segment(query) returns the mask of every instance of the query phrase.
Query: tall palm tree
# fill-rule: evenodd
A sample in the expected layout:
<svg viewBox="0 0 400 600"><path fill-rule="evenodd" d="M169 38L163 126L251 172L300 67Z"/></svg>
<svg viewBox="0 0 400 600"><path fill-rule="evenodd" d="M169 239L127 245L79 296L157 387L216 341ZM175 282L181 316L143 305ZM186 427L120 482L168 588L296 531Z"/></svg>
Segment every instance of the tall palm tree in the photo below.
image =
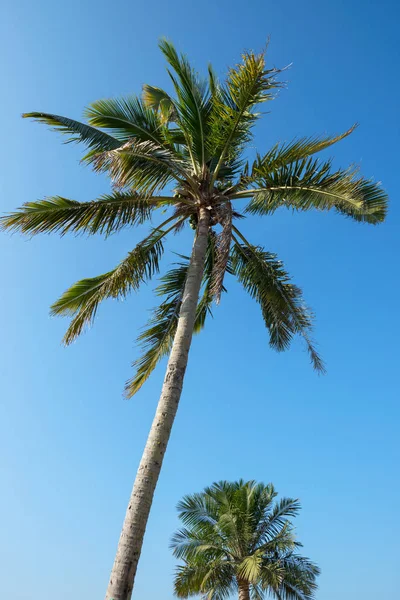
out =
<svg viewBox="0 0 400 600"><path fill-rule="evenodd" d="M56 196L28 203L2 219L3 228L31 235L45 232L98 234L107 236L125 227L145 224L154 216L167 210L168 217L151 229L140 243L113 269L99 276L81 280L70 287L52 307L52 314L73 317L63 340L68 345L93 321L100 303L107 298L123 298L157 274L166 236L178 232L188 223L196 231L190 258L185 257L162 277L157 292L163 299L140 339L145 353L136 362L136 373L126 386L127 397L135 394L150 375L160 358L169 353L169 360L158 406L136 477L123 526L107 592L106 599L125 600L130 598L152 500L180 397L193 333L202 329L214 301L218 303L224 290L224 273L233 274L260 306L272 347L279 351L286 349L296 333L304 338L314 369L323 371L323 364L311 340L312 316L303 301L301 290L292 283L282 263L273 253L248 241L237 227L237 221L247 215L270 216L281 206L297 210L334 210L355 220L374 224L385 220L387 197L378 185L361 177L354 168L334 170L330 161L316 159L314 155L349 135L353 128L338 136L298 138L290 142L276 145L249 163L244 156L258 118L257 105L272 100L279 83L277 69L266 69L265 54L246 53L239 64L230 70L224 83L219 81L210 66L205 80L199 77L184 55L179 55L172 44L164 40L159 45L168 63L174 95L151 85L144 85L142 97L101 100L93 103L85 110L86 124L55 114L34 112L22 115L50 125L88 148L83 160L97 171L108 173L113 183L113 192L93 201L81 202Z"/></svg>
<svg viewBox="0 0 400 600"><path fill-rule="evenodd" d="M252 481L246 482L241 480L233 483L224 481L212 485L200 493L187 496L178 504L179 516L185 526L175 534L172 541L174 555L185 562L178 567L175 578L175 594L183 599L200 593L206 600L222 600L238 592L239 600L259 600L271 596L279 600L308 600L313 599L319 568L295 551L302 545L296 540L290 518L298 513L300 506L298 500L284 498L279 502L273 503L277 495L272 484L266 485Z"/></svg>

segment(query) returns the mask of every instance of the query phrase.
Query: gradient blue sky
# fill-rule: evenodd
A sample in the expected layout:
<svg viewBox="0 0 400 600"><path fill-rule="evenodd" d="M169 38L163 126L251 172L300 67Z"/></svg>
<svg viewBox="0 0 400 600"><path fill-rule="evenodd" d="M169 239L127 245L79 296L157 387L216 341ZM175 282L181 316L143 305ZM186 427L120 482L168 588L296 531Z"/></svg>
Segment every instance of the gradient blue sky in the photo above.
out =
<svg viewBox="0 0 400 600"><path fill-rule="evenodd" d="M270 65L294 64L286 76L289 84L257 130L256 143L262 151L275 141L312 133L341 132L358 120L360 129L333 150L336 164L360 163L363 173L382 181L392 198L388 221L381 227L363 226L331 214L277 214L274 218L249 220L242 226L250 238L280 255L317 315L316 335L329 369L325 378L314 374L300 342L284 355L270 351L258 309L231 280L228 293L202 335L194 340L182 401L154 503L137 578L136 599L172 598L172 575L175 564L167 544L177 524L175 505L184 493L193 492L218 479L250 478L273 482L281 494L300 497L303 507L297 529L306 553L322 567L318 600L370 600L393 597L397 588L399 521L398 369L399 221L398 189L399 10L395 1L272 2L268 0L183 2L76 1L65 3L42 0L5 3L0 24L2 75L1 211L11 210L24 202L56 194L85 201L109 190L109 183L79 165L80 147L62 144L59 135L19 117L23 111L42 110L80 118L84 106L95 99L140 91L143 82L167 86L167 78L156 40L165 34L186 51L200 70L211 60L222 75L246 48L260 49L270 34ZM1 284L0 297L1 340L0 351L1 399L0 428L0 559L3 597L12 600L97 599L103 597L131 485L158 398L165 364L161 365L140 394L129 402L121 398L123 383L131 375L130 361L136 357L135 338L154 302L151 285L124 303L107 303L99 312L96 326L68 350L59 345L66 322L49 318L48 307L72 281L109 270L135 244L142 232L132 230L107 240L76 238L0 236ZM173 240L169 249L188 252L189 233Z"/></svg>

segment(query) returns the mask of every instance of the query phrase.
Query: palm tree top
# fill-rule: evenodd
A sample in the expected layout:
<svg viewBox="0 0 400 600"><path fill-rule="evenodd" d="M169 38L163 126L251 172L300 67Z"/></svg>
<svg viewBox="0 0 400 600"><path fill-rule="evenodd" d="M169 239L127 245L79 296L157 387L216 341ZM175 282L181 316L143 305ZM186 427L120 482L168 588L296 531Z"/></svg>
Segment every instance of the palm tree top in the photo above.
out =
<svg viewBox="0 0 400 600"><path fill-rule="evenodd" d="M222 600L234 594L238 589L243 598L249 597L253 600L260 600L268 595L281 600L308 600L314 597L319 568L308 559L298 554L301 544L297 541L291 519L299 513L300 505L298 499L286 498L276 501L277 494L272 484L266 485L252 481L240 480L236 482L221 481L196 494L185 496L178 505L179 517L184 527L173 535L171 546L175 556L184 562L177 569L175 580L175 593L182 598L200 594L208 600Z"/></svg>
<svg viewBox="0 0 400 600"><path fill-rule="evenodd" d="M259 106L272 100L280 86L278 68L267 69L265 52L243 54L241 62L229 70L225 81L220 81L210 66L206 78L200 77L184 55L178 53L170 41L162 40L159 47L167 61L173 94L151 85L144 85L142 95L93 101L85 111L85 123L51 113L33 112L22 115L49 125L66 136L66 140L82 143L87 150L82 160L96 171L108 173L113 184L112 192L93 201L81 202L57 196L29 203L1 219L2 228L31 235L53 232L110 235L125 227L143 225L162 211L168 210L168 218L158 223L115 269L96 277L81 280L68 289L52 307L53 314L71 316L72 320L64 339L68 345L93 321L100 303L107 298L122 298L158 273L166 236L189 224L196 229L201 211L207 211L209 222L208 250L195 330L202 328L214 302L220 302L226 272L234 275L260 306L272 348L285 350L296 333L304 338L314 368L321 372L325 369L312 341L313 315L304 302L301 290L292 283L286 270L275 254L249 242L236 225L239 220L250 215L269 216L282 206L294 210L334 210L357 221L376 224L385 220L388 197L379 185L362 177L355 167L334 170L330 160L315 158L316 154L350 135L354 127L337 136L311 136L277 144L263 154L256 154L252 161L246 158L255 125L260 117ZM127 394L132 395L140 388L158 362L171 349L188 268L188 260L184 256L161 280L158 291L163 300L140 339L144 346L144 355L136 362L137 374L127 383ZM248 202L243 210L241 200Z"/></svg>

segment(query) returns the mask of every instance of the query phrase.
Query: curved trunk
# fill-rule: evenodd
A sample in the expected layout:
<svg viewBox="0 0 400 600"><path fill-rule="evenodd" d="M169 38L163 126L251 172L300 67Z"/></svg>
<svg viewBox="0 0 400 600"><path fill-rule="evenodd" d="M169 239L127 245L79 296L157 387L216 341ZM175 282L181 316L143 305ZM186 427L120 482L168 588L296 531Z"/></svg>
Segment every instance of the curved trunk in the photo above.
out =
<svg viewBox="0 0 400 600"><path fill-rule="evenodd" d="M238 581L239 600L250 600L250 593L249 589L250 587L248 582L241 580Z"/></svg>
<svg viewBox="0 0 400 600"><path fill-rule="evenodd" d="M210 217L207 209L201 207L196 236L194 243L175 336L157 409L137 473L123 525L106 595L106 600L130 600L146 527L155 489L180 399L196 315L196 311L204 267Z"/></svg>

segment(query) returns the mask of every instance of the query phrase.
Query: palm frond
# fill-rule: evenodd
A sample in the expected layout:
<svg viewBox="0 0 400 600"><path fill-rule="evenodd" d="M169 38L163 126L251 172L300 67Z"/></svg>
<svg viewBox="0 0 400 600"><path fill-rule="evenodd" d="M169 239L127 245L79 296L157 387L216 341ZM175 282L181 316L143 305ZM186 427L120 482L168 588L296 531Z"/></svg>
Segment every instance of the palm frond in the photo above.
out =
<svg viewBox="0 0 400 600"><path fill-rule="evenodd" d="M287 556L281 556L280 561L283 575L282 580L278 588L279 593L282 600L314 600L317 587L316 579L320 573L318 566L307 558L290 552Z"/></svg>
<svg viewBox="0 0 400 600"><path fill-rule="evenodd" d="M188 270L188 262L179 264L176 268L169 271L161 280L161 284L156 290L157 294L167 296L160 306L154 310L153 314L145 330L138 338L144 350L144 354L134 362L133 366L136 370L134 377L127 382L125 389L126 396L131 397L138 392L155 368L161 358L170 352L176 331L181 303Z"/></svg>
<svg viewBox="0 0 400 600"><path fill-rule="evenodd" d="M252 199L246 209L248 213L264 215L273 213L278 207L283 206L297 210L304 211L313 208L320 210L334 210L357 221L363 221L374 224L381 222L385 219L388 199L386 194L379 184L375 183L360 176L356 167L345 170L331 171L331 161L323 162L310 158L291 163L275 171L270 172L267 168L261 165L254 170L254 181L260 187L246 192L239 192L236 197L252 194Z"/></svg>
<svg viewBox="0 0 400 600"><path fill-rule="evenodd" d="M104 300L108 298L125 298L132 290L137 290L142 282L152 277L159 269L159 263L163 250L162 238L169 232L158 229L139 244L127 256L115 269L96 277L84 279L71 286L51 307L51 314L61 316L72 316L73 318L62 341L67 345L74 341L83 331L85 327L93 322L100 304Z"/></svg>
<svg viewBox="0 0 400 600"><path fill-rule="evenodd" d="M176 121L177 117L177 111L173 100L169 94L160 88L145 84L143 86L142 98L144 105L159 113L163 124L170 122Z"/></svg>
<svg viewBox="0 0 400 600"><path fill-rule="evenodd" d="M286 528L290 519L297 515L301 507L298 499L287 498L283 498L276 503L272 511L261 522L255 532L254 541L254 547L259 548L269 544L272 539L274 546L279 541L284 540L286 545L293 539L291 530Z"/></svg>
<svg viewBox="0 0 400 600"><path fill-rule="evenodd" d="M204 272L202 286L203 291L199 302L197 308L196 323L195 321L194 332L199 333L204 326L207 315L213 316L211 308L215 299L215 295L213 289L215 278L216 261L218 256L217 249L217 236L214 231L210 230L206 254ZM221 280L219 288L221 293L227 291ZM230 273L232 272L229 264L226 264L225 269L226 272Z"/></svg>
<svg viewBox="0 0 400 600"><path fill-rule="evenodd" d="M150 141L161 146L165 144L165 140L163 136L163 124L157 112L146 106L142 100L136 96L133 95L122 98L116 98L104 99L94 102L87 107L84 114L91 126L103 128L112 131L113 135L123 143L127 142L133 138L141 142Z"/></svg>
<svg viewBox="0 0 400 600"><path fill-rule="evenodd" d="M212 525L214 527L217 525L219 516L219 510L218 501L213 493L206 489L205 493L197 493L184 496L177 505L178 516L186 526L195 531L205 523Z"/></svg>
<svg viewBox="0 0 400 600"><path fill-rule="evenodd" d="M274 349L281 351L288 348L292 339L295 334L300 334L305 340L313 367L320 372L324 372L324 365L310 338L313 316L304 303L301 290L290 282L290 278L283 266L282 262L277 259L276 255L266 252L263 248L250 245L246 242L242 244L234 237L235 243L232 252L232 268L245 289L260 305L263 317L270 334L270 344ZM239 231L234 227L234 231L242 237Z"/></svg>
<svg viewBox="0 0 400 600"><path fill-rule="evenodd" d="M210 108L209 97L209 90L206 82L200 79L184 55L179 55L172 43L164 39L160 42L159 47L176 74L169 73L175 88L177 99L174 104L177 112L177 121L186 135L187 144L192 154L195 168L203 167L206 163L206 153L207 121Z"/></svg>
<svg viewBox="0 0 400 600"><path fill-rule="evenodd" d="M251 584L256 584L259 579L261 570L262 562L262 554L256 551L252 554L245 557L237 567L237 574L239 578L243 579Z"/></svg>
<svg viewBox="0 0 400 600"><path fill-rule="evenodd" d="M198 560L195 565L189 563L185 563L177 568L174 583L174 591L178 598L185 598L200 594L208 600L224 600L230 597L237 589L232 569L229 564L214 563L206 560Z"/></svg>
<svg viewBox="0 0 400 600"><path fill-rule="evenodd" d="M201 570L197 565L193 566L189 564L185 564L177 567L174 579L174 589L175 595L179 598L187 598L198 594L199 592L204 574L203 572L205 569Z"/></svg>
<svg viewBox="0 0 400 600"><path fill-rule="evenodd" d="M346 138L357 128L356 124L340 135L334 136L316 136L299 138L287 143L279 143L274 146L263 156L259 156L253 165L252 173L249 177L250 181L254 175L255 178L260 171L263 172L271 173L291 163L309 158L312 155L322 151Z"/></svg>
<svg viewBox="0 0 400 600"><path fill-rule="evenodd" d="M136 394L150 376L160 360L170 352L175 336L184 289L186 282L189 265L188 257L181 257L186 260L180 263L173 269L169 271L161 279L161 283L156 289L156 295L165 296L165 300L155 309L145 329L138 339L144 351L143 355L132 364L136 371L134 377L129 380L125 387L125 394L129 398ZM209 240L206 256L203 280L203 290L197 307L194 328L194 333L199 333L204 327L207 315L211 313L212 296L210 292L211 276L213 265L213 238L211 233Z"/></svg>
<svg viewBox="0 0 400 600"><path fill-rule="evenodd" d="M83 142L89 149L97 151L104 151L116 149L121 146L121 141L106 133L94 127L66 117L49 113L35 112L31 112L22 114L22 118L31 118L37 121L51 126L56 131L60 131L61 133L69 136L66 142Z"/></svg>
<svg viewBox="0 0 400 600"><path fill-rule="evenodd" d="M163 189L167 184L183 178L190 179L185 170L186 165L183 160L179 158L171 151L149 141L141 142L133 139L117 150L103 153L97 155L94 162L96 170L107 172L116 186L121 187L131 186L140 193L149 195Z"/></svg>
<svg viewBox="0 0 400 600"><path fill-rule="evenodd" d="M158 207L166 204L172 200L166 197L150 198L133 193L114 192L89 202L80 202L56 196L33 202L26 203L15 212L0 218L0 228L32 235L57 232L63 235L69 232L93 234L98 233L108 235L117 231L128 225L141 224L150 218L153 210Z"/></svg>
<svg viewBox="0 0 400 600"><path fill-rule="evenodd" d="M198 523L195 530L193 528L189 529L185 528L178 530L173 536L171 540L171 546L175 557L186 561L207 559L229 561L233 560L231 555L223 545L221 536L215 531L213 526L205 521L201 523Z"/></svg>
<svg viewBox="0 0 400 600"><path fill-rule="evenodd" d="M218 94L213 94L213 105L210 118L209 153L218 161L213 171L212 184L217 180L220 174L220 169L224 163L236 159L251 138L251 129L258 117L254 110L257 105L273 98L272 90L280 86L275 76L281 71L275 69L267 70L265 64L265 53L255 54L251 52L243 54L242 63L229 71L228 77L225 85L218 88Z"/></svg>

